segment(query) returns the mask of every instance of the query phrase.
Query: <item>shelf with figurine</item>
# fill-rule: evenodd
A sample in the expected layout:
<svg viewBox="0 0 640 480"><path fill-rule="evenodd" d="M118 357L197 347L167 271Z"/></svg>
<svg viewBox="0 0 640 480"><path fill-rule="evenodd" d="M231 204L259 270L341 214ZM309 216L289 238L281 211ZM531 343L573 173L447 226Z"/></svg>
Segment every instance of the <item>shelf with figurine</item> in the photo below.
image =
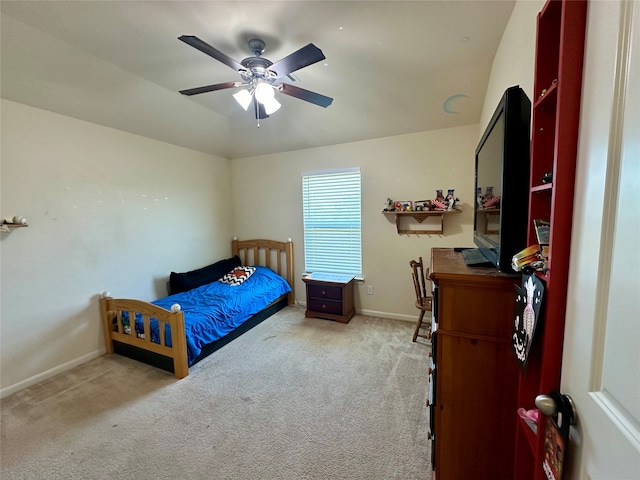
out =
<svg viewBox="0 0 640 480"><path fill-rule="evenodd" d="M0 231L4 232L8 232L12 229L17 228L28 227L27 221L25 217L17 216L13 216L15 217L4 219L0 224Z"/></svg>
<svg viewBox="0 0 640 480"><path fill-rule="evenodd" d="M395 218L396 228L398 234L444 234L444 218L446 214L459 213L463 211L456 206L459 201L454 194L454 189L449 189L446 198L443 194L443 190L436 190L436 197L432 200L402 201L393 201L388 197L382 213ZM401 218L412 218L417 222L421 224L428 218L434 218L439 221L430 228L418 229L418 230L402 228L401 223Z"/></svg>

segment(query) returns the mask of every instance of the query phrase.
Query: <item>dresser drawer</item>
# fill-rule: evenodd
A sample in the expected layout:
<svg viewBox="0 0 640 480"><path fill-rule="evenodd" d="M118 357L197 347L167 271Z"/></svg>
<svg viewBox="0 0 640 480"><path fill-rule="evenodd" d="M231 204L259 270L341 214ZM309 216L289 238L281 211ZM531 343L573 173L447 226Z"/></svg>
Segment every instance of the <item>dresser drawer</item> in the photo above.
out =
<svg viewBox="0 0 640 480"><path fill-rule="evenodd" d="M342 293L343 289L341 286L314 285L310 284L306 287L308 288L308 296L311 298L338 300L338 301L342 300Z"/></svg>
<svg viewBox="0 0 640 480"><path fill-rule="evenodd" d="M343 315L342 309L343 307L341 302L337 301L327 300L323 299L309 298L308 303L308 308L314 312L331 314L336 315Z"/></svg>

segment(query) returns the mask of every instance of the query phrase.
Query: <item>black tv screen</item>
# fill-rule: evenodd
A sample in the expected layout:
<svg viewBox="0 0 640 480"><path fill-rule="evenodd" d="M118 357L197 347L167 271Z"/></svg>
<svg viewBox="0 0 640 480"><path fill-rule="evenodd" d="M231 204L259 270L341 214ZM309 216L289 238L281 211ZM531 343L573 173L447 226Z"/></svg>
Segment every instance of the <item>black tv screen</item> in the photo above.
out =
<svg viewBox="0 0 640 480"><path fill-rule="evenodd" d="M497 107L476 149L475 162L474 242L486 259L502 272L512 272L511 261L513 255L526 247L527 235L530 163L530 134L531 102L520 87L515 86L506 90Z"/></svg>

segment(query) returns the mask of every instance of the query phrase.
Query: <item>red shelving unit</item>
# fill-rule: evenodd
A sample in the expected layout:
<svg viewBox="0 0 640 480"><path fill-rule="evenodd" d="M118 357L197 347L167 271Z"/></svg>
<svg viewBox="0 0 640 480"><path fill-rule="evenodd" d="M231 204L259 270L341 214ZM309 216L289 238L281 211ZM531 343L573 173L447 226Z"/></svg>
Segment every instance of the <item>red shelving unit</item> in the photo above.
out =
<svg viewBox="0 0 640 480"><path fill-rule="evenodd" d="M533 222L534 218L550 221L550 244L548 270L539 276L545 284L544 303L540 323L530 351L525 373L520 374L518 390L518 407L533 409L535 397L559 389L560 383L571 235L575 175L587 6L587 0L549 0L538 15L537 26L533 113L532 119L531 168L528 244L537 243ZM540 415L536 434L519 416L516 434L514 476L516 480L547 480L542 467L544 451L544 416ZM552 182L543 183L542 177L551 172Z"/></svg>

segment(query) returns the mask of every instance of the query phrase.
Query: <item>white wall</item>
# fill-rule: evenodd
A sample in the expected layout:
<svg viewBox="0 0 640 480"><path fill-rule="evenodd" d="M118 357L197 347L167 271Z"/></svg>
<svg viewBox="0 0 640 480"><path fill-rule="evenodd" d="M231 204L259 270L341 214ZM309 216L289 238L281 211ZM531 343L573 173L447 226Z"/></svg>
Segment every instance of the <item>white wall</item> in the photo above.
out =
<svg viewBox="0 0 640 480"><path fill-rule="evenodd" d="M362 173L362 243L364 283L357 286L355 302L357 312L415 321L417 314L409 261L422 256L428 266L431 247L472 246L472 203L474 180L474 151L477 140L478 125L468 126L385 138L279 154L232 160L231 167L233 187L233 232L242 238L262 237L294 240L297 301L305 302L304 285L300 278L304 267L301 173L309 171L360 166ZM445 235L398 235L394 220L381 213L387 197L397 200L435 199L436 190L454 188L464 212L445 218ZM367 295L365 285L374 285L374 295ZM426 223L407 225L412 229L425 228Z"/></svg>
<svg viewBox="0 0 640 480"><path fill-rule="evenodd" d="M183 271L202 266L230 254L231 227L229 161L2 99L1 192L0 214L2 218L20 214L28 219L29 227L0 234L1 276L1 297L0 392L3 396L102 353L104 349L97 300L100 292L107 289L115 295L150 300L166 295L166 280L171 270Z"/></svg>
<svg viewBox="0 0 640 480"><path fill-rule="evenodd" d="M481 135L492 116L496 107L504 92L508 87L519 85L525 92L533 104L534 102L533 85L535 62L535 47L537 14L544 6L547 0L521 0L516 3L493 61L490 77L487 88L480 121L480 135Z"/></svg>

